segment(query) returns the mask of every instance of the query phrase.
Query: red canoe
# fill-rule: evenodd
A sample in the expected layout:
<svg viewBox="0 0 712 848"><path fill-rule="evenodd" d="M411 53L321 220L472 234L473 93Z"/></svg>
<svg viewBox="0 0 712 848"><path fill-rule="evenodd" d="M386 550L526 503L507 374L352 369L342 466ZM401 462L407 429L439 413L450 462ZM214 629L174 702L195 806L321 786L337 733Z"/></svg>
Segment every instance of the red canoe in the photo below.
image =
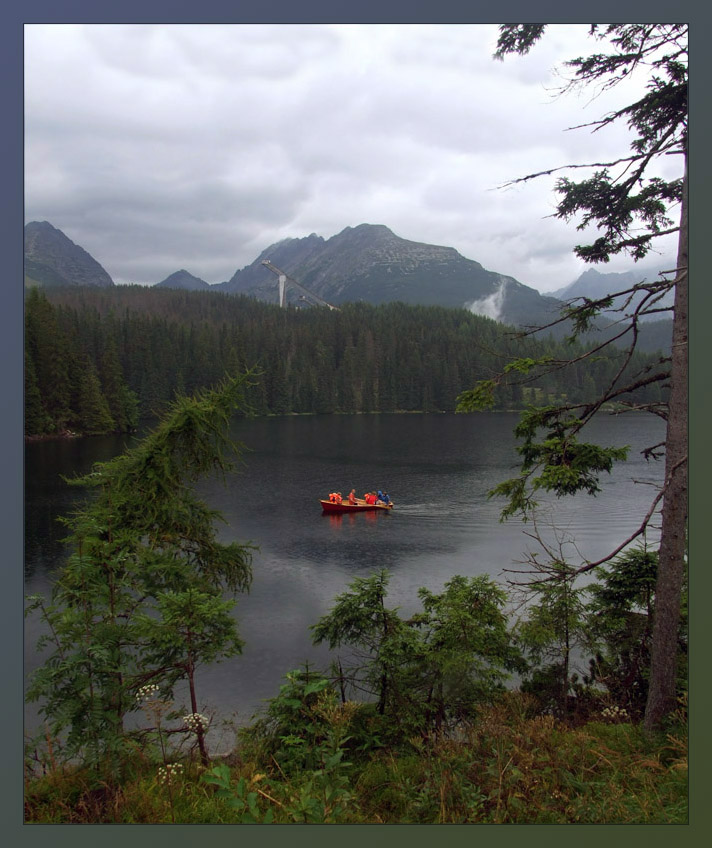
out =
<svg viewBox="0 0 712 848"><path fill-rule="evenodd" d="M320 502L324 513L341 513L367 511L386 510L392 509L393 505L377 504L370 505L360 501L356 504L351 504L345 500L340 504L334 503L328 500L321 500Z"/></svg>

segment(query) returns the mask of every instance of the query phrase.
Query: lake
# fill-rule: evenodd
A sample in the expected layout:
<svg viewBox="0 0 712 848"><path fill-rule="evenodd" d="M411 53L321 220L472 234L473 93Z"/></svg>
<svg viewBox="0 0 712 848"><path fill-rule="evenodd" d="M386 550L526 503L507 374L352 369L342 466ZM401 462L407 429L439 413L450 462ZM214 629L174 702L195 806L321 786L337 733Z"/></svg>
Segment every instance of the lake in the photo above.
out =
<svg viewBox="0 0 712 848"><path fill-rule="evenodd" d="M325 669L330 661L327 649L311 645L309 627L330 609L333 600L352 580L384 567L391 573L389 602L407 614L418 609L417 589L422 586L438 592L453 575L487 575L504 581L503 569L515 569L526 551L539 549L525 532L534 529L516 518L500 524L501 500L487 498L490 488L516 471L515 413L315 416L236 420L232 434L247 447L244 464L224 485L212 479L199 484L200 495L227 520L220 530L222 541L249 541L259 546L254 559L251 593L239 596L236 611L245 648L242 655L198 672L198 692L206 708L245 724L266 699L276 695L285 673L306 662ZM553 541L551 526L554 517L569 561L596 560L621 542L639 525L664 474L661 462L646 462L639 451L664 439L664 423L655 416L637 413L624 416L600 415L588 428L587 437L596 443L631 447L628 460L603 477L602 493L596 497L548 498L538 524ZM87 472L94 462L110 458L133 442L132 436L114 436L29 443L25 453L25 593L48 593L54 573L66 555L58 518L86 496L61 478ZM354 486L359 496L370 489L386 488L395 504L393 511L339 516L322 514L319 500L335 489L346 495ZM25 666L28 671L37 665L36 641L40 623L29 618L25 635ZM25 719L29 729L36 720L32 704ZM578 552L566 542L575 537Z"/></svg>

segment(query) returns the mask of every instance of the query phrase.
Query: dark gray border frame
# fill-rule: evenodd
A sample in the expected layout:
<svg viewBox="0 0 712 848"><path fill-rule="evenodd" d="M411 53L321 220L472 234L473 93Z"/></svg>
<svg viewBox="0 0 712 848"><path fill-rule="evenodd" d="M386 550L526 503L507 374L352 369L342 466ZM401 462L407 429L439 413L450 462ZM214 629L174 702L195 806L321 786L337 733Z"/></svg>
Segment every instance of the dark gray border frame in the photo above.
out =
<svg viewBox="0 0 712 848"><path fill-rule="evenodd" d="M700 2L599 2L590 11L561 0L537 3L513 0L480 8L470 0L378 0L363 0L353 8L322 0L271 0L203 0L202 4L183 0L128 0L111 8L86 0L30 0L17 8L2 7L0 33L0 83L5 120L0 145L3 172L1 214L5 279L0 337L4 406L0 423L3 562L5 586L0 633L8 650L4 672L9 691L0 701L0 725L5 731L0 770L3 829L9 844L75 844L88 840L118 845L130 840L192 844L200 839L223 842L313 844L326 841L427 842L469 843L480 838L490 844L570 841L660 844L674 840L685 844L706 831L709 817L704 791L710 743L709 683L706 672L707 602L710 579L703 537L708 497L709 455L706 436L708 413L705 328L711 314L710 289L701 280L701 262L694 248L705 244L710 161L707 153L709 133L709 13ZM691 22L691 182L692 306L690 321L690 405L691 467L690 471L691 665L690 825L684 826L489 826L473 832L472 826L346 826L342 827L284 826L270 828L210 826L28 826L22 824L22 652L16 649L22 638L23 481L22 356L23 122L23 24L41 22L207 22L482 23L527 22L589 23L591 12L599 23L635 20Z"/></svg>

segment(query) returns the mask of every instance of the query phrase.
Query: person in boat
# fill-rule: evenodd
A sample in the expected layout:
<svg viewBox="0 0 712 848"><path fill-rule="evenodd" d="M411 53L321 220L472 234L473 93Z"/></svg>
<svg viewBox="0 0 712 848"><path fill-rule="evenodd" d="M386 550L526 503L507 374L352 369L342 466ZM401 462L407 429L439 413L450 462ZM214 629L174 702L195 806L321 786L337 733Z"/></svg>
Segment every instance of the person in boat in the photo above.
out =
<svg viewBox="0 0 712 848"><path fill-rule="evenodd" d="M386 506L390 506L392 502L387 492L383 492L381 496L381 499Z"/></svg>
<svg viewBox="0 0 712 848"><path fill-rule="evenodd" d="M379 504L385 504L384 498L383 491L379 489L377 492L376 499L376 503Z"/></svg>
<svg viewBox="0 0 712 848"><path fill-rule="evenodd" d="M330 502L337 504L342 504L342 497L341 493L337 492L332 492L329 496Z"/></svg>
<svg viewBox="0 0 712 848"><path fill-rule="evenodd" d="M373 505L376 503L377 497L375 492L370 492L364 495L364 499L368 505Z"/></svg>
<svg viewBox="0 0 712 848"><path fill-rule="evenodd" d="M357 499L355 495L355 489L352 489L348 496L348 500L349 504L354 505L358 504L357 503Z"/></svg>

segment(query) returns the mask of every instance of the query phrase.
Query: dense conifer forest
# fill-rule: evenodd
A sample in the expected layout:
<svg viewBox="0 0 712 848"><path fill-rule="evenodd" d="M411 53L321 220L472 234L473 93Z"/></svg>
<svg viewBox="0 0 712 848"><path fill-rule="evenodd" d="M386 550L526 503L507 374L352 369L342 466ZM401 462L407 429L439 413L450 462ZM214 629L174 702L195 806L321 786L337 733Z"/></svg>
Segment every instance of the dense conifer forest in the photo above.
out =
<svg viewBox="0 0 712 848"><path fill-rule="evenodd" d="M570 358L573 347L564 341L517 338L514 329L461 309L391 303L377 306L361 303L348 304L338 311L316 308L281 308L243 296L131 286L104 288L77 286L50 290L29 289L25 306L25 374L26 436L40 436L71 432L90 434L129 430L141 419L161 413L172 399L218 383L225 375L256 367L261 375L247 398L255 415L413 411L453 411L459 393L500 370L503 362L518 357ZM498 396L498 408L521 409L529 403L574 401L603 387L620 363L615 352L577 367L547 375L536 383L521 386L516 379ZM630 367L638 369L644 360L640 356Z"/></svg>

